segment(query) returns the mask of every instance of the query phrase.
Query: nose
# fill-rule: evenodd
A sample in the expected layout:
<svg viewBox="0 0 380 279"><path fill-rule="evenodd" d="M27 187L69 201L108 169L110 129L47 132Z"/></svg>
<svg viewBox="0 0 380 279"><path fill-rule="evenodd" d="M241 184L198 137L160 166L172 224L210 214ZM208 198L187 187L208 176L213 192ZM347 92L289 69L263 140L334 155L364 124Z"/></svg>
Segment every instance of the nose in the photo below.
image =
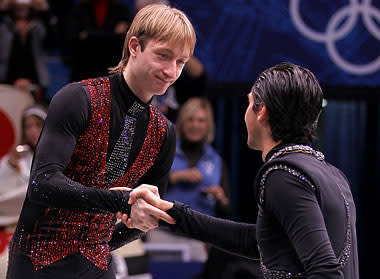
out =
<svg viewBox="0 0 380 279"><path fill-rule="evenodd" d="M178 74L178 70L176 61L173 61L169 63L168 64L164 69L164 71L163 71L166 76L171 79L176 79Z"/></svg>

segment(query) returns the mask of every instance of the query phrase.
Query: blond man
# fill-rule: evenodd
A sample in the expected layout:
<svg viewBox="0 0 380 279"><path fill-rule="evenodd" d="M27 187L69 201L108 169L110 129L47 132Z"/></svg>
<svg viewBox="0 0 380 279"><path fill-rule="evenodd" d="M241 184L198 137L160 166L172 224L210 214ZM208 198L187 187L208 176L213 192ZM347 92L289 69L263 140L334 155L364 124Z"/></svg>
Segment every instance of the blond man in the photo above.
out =
<svg viewBox="0 0 380 279"><path fill-rule="evenodd" d="M129 194L125 187L134 188L144 183L158 185L157 195L164 195L175 150L175 130L172 124L156 109L150 104L152 97L163 93L179 76L185 64L193 54L196 37L191 23L183 12L165 5L150 5L139 11L131 25L126 37L121 62L111 70L111 75L72 83L61 89L54 97L50 105L46 122L36 149L28 191L17 227L10 245L7 279L34 278L115 278L110 255L110 251L142 236L144 231L157 227L157 217L170 220L168 215L141 200L132 206L128 205ZM129 229L122 223L115 224L118 211L131 216L139 229ZM145 214L147 208L151 208L154 213L150 215Z"/></svg>

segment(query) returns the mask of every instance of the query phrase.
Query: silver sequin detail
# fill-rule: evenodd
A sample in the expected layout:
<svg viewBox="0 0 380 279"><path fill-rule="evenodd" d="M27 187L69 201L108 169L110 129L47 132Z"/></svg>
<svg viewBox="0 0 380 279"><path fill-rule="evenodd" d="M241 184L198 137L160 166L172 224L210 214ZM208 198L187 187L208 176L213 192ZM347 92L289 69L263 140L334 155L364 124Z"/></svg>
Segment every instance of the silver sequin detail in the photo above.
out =
<svg viewBox="0 0 380 279"><path fill-rule="evenodd" d="M275 170L282 170L287 172L295 176L305 182L315 191L315 187L302 173L298 171L288 167L288 166L280 164L281 165L276 165L272 166L266 170L266 171L262 176L260 182L260 190L259 203L263 205L264 200L265 184L267 177L269 173Z"/></svg>
<svg viewBox="0 0 380 279"><path fill-rule="evenodd" d="M351 252L352 238L351 240L352 233L351 235L350 211L349 204L347 200L342 191L341 190L341 194L344 200L346 211L346 232L345 245L338 258L338 262L344 267L348 260L350 256ZM340 189L341 189L341 185L338 185Z"/></svg>
<svg viewBox="0 0 380 279"><path fill-rule="evenodd" d="M117 141L109 159L106 167L105 182L106 186L111 184L124 175L128 167L128 163L130 152L132 147L133 141L135 135L136 123L136 118L141 111L145 108L144 106L135 101L132 105L128 110L128 115L126 115L123 129Z"/></svg>
<svg viewBox="0 0 380 279"><path fill-rule="evenodd" d="M306 182L315 192L316 188L301 172L290 168L285 165L280 164L272 166L266 170L262 177L260 181L259 202L261 206L264 201L265 183L268 175L271 171L278 170L282 170L287 172ZM346 211L346 234L344 247L338 257L338 262L343 267L347 262L350 255L351 249L351 230L350 215L349 206L348 202L343 193L340 185L338 185L341 194L344 200L345 207ZM278 270L271 270L266 267L261 258L261 269L265 278L268 279L297 279L306 278L304 273L295 273L286 271ZM284 154L297 152L308 153L316 157L318 160L323 161L324 157L323 153L313 150L311 147L303 145L295 145L291 146L288 146L280 150L271 156L268 162Z"/></svg>
<svg viewBox="0 0 380 279"><path fill-rule="evenodd" d="M309 146L303 145L290 145L292 146L287 146L281 149L270 157L268 161L269 162L274 159L285 154L290 153L298 152L307 153L312 155L318 159L318 160L323 161L324 159L325 158L323 153L315 150Z"/></svg>
<svg viewBox="0 0 380 279"><path fill-rule="evenodd" d="M135 101L132 105L128 110L128 114L133 115L131 116L137 117L138 115L145 107L139 103Z"/></svg>
<svg viewBox="0 0 380 279"><path fill-rule="evenodd" d="M280 271L267 269L263 263L261 263L261 269L265 278L268 279L299 279L306 278L304 273L293 273L284 271Z"/></svg>

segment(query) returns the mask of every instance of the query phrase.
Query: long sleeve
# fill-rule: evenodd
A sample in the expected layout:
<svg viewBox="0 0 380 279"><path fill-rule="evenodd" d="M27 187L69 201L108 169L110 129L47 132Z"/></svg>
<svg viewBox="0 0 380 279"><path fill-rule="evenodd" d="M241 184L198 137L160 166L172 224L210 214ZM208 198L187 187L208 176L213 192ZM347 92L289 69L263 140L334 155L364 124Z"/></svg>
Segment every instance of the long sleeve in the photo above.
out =
<svg viewBox="0 0 380 279"><path fill-rule="evenodd" d="M343 278L341 267L333 250L325 224L323 215L320 209L314 190L306 183L286 172L280 171L275 171L268 176L266 184L264 209L268 214L272 214L279 223L283 232L290 241L290 245L295 251L299 260L302 264L306 274L306 278L311 279ZM278 246L276 247L272 238L277 236L263 234L263 248L269 246L270 250L264 249L263 254L264 260L270 258L272 261L275 257L271 254L278 253Z"/></svg>
<svg viewBox="0 0 380 279"><path fill-rule="evenodd" d="M166 212L173 217L178 223L174 225L170 225L170 228L187 236L198 240L212 244L224 250L253 259L259 258L256 237L256 225L252 224L240 223L228 220L212 217L193 210L190 207L179 202L175 202L173 207Z"/></svg>
<svg viewBox="0 0 380 279"><path fill-rule="evenodd" d="M112 212L129 212L129 207L127 203L129 196L128 192L104 190L98 189L95 187L87 187L68 178L63 173L71 157L79 135L83 133L89 122L90 107L87 93L79 83L74 83L65 87L55 95L49 107L48 115L36 149L27 196L31 202L47 207L59 208L76 211L92 210L101 212L105 211Z"/></svg>

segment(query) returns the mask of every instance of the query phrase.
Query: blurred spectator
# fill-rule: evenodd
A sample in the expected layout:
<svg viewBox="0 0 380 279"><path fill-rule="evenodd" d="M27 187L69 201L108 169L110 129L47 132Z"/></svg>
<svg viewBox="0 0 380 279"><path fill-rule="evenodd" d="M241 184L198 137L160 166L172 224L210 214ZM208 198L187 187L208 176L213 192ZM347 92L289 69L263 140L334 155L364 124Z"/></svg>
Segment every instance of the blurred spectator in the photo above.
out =
<svg viewBox="0 0 380 279"><path fill-rule="evenodd" d="M69 0L64 1L60 0L48 0L49 5L49 9L56 19L56 25L57 35L56 37L57 45L56 49L61 59L65 64L69 63L70 46L66 35L68 26L72 23L69 22L69 12L73 10L76 4L74 3L77 1Z"/></svg>
<svg viewBox="0 0 380 279"><path fill-rule="evenodd" d="M22 119L22 139L20 145L16 146L9 154L0 159L0 245L0 278L5 278L8 247L9 241L21 210L27 189L34 150L41 132L46 115L46 111L44 107L40 105L32 105L24 111Z"/></svg>
<svg viewBox="0 0 380 279"><path fill-rule="evenodd" d="M210 144L213 140L214 136L214 124L213 111L211 105L206 99L196 97L188 100L180 110L177 122L177 146L174 161L169 176L169 187L165 199L170 200L180 200L190 205L197 210L210 215L227 218L229 214L228 183L227 171L222 159ZM147 241L150 242L173 243L180 243L189 244L190 248L190 259L196 261L205 261L207 257L207 252L203 243L201 242L182 237L162 229L152 231L148 234Z"/></svg>
<svg viewBox="0 0 380 279"><path fill-rule="evenodd" d="M54 33L54 20L49 11L46 0L3 0L0 4L0 82L14 85L19 88L33 93L36 102L43 102L47 103L49 101L45 94L50 82L46 59L46 51L55 46Z"/></svg>
<svg viewBox="0 0 380 279"><path fill-rule="evenodd" d="M71 80L74 81L100 76L104 76L109 74L108 68L117 64L122 53L123 41L131 21L131 16L127 5L115 0L82 0L74 9L69 16L67 28L67 34L68 42L71 46L69 62L71 66Z"/></svg>

